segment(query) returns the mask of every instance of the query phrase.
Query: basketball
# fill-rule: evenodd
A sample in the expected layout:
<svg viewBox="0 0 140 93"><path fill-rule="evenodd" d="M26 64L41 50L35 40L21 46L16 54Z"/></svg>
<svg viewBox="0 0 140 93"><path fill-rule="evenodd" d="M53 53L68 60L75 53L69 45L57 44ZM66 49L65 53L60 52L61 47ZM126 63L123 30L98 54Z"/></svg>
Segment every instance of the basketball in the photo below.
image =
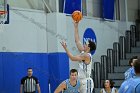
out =
<svg viewBox="0 0 140 93"><path fill-rule="evenodd" d="M74 21L79 22L82 18L83 17L81 12L77 10L72 13L72 18Z"/></svg>

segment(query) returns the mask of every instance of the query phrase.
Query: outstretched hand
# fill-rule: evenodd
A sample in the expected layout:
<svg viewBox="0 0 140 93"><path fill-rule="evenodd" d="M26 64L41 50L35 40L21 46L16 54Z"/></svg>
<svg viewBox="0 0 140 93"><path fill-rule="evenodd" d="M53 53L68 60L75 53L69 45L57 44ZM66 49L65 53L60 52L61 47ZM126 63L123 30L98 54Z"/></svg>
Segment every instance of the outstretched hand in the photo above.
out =
<svg viewBox="0 0 140 93"><path fill-rule="evenodd" d="M68 48L67 47L66 42L62 41L63 42L60 42L64 49Z"/></svg>

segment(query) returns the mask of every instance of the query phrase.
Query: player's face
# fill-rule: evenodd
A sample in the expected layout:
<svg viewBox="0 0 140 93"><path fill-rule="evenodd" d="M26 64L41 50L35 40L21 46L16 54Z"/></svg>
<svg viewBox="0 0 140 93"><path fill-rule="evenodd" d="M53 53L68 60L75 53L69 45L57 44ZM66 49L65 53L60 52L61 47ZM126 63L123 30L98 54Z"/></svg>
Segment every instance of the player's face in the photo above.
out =
<svg viewBox="0 0 140 93"><path fill-rule="evenodd" d="M89 48L89 45L88 47L89 43L87 40L84 44L84 49L86 52Z"/></svg>
<svg viewBox="0 0 140 93"><path fill-rule="evenodd" d="M28 76L32 76L33 71L31 70L33 69L28 69Z"/></svg>
<svg viewBox="0 0 140 93"><path fill-rule="evenodd" d="M70 79L73 80L77 80L77 72L72 73L70 75Z"/></svg>
<svg viewBox="0 0 140 93"><path fill-rule="evenodd" d="M134 64L134 62L138 59L133 59L131 65L132 67Z"/></svg>
<svg viewBox="0 0 140 93"><path fill-rule="evenodd" d="M107 79L104 84L105 88L107 88L111 86L110 83L109 79L108 81Z"/></svg>

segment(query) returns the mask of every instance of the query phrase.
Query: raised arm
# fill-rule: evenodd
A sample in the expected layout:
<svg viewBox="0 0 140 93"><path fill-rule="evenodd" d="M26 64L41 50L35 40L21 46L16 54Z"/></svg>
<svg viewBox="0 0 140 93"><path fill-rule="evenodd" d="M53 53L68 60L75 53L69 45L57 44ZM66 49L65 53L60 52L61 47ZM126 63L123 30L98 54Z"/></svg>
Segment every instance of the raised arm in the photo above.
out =
<svg viewBox="0 0 140 93"><path fill-rule="evenodd" d="M66 84L64 80L56 89L54 92L54 93L58 93L63 92L64 89L66 89Z"/></svg>
<svg viewBox="0 0 140 93"><path fill-rule="evenodd" d="M61 42L61 44L65 50L67 54L71 60L77 62L77 61L82 62L84 60L85 63L88 64L90 63L90 56L86 53L85 53L81 55L76 55L74 56L67 48L67 46L65 42Z"/></svg>
<svg viewBox="0 0 140 93"><path fill-rule="evenodd" d="M81 42L80 43L80 39L78 29L78 23L76 22L74 22L74 26L75 30L74 29L75 42L77 47L80 52L85 50L84 49L84 48Z"/></svg>
<svg viewBox="0 0 140 93"><path fill-rule="evenodd" d="M83 57L79 55L75 56L67 49L67 46L65 42L63 41L64 42L60 42L67 54L69 58L73 61L81 61L85 59Z"/></svg>

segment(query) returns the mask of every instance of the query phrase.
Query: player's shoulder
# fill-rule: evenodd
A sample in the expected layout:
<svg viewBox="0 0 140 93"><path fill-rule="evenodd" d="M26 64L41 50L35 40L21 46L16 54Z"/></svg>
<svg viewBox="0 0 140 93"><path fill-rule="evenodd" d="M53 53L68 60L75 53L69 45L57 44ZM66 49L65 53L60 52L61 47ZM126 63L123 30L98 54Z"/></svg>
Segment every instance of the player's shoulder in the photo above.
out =
<svg viewBox="0 0 140 93"><path fill-rule="evenodd" d="M66 85L69 81L69 79L67 79L61 82L63 83L60 84Z"/></svg>
<svg viewBox="0 0 140 93"><path fill-rule="evenodd" d="M127 83L128 85L131 80L131 78L126 80L121 84L121 87L123 87L127 85Z"/></svg>
<svg viewBox="0 0 140 93"><path fill-rule="evenodd" d="M38 80L38 78L34 76L31 77L35 80Z"/></svg>
<svg viewBox="0 0 140 93"><path fill-rule="evenodd" d="M104 88L103 87L100 91L100 93L103 93L104 92Z"/></svg>
<svg viewBox="0 0 140 93"><path fill-rule="evenodd" d="M83 53L82 55L87 58L91 58L92 57L90 53Z"/></svg>
<svg viewBox="0 0 140 93"><path fill-rule="evenodd" d="M67 84L66 80L64 81L59 85L62 87L66 89Z"/></svg>
<svg viewBox="0 0 140 93"><path fill-rule="evenodd" d="M25 80L29 77L27 76L23 76L25 77L21 78L21 80Z"/></svg>
<svg viewBox="0 0 140 93"><path fill-rule="evenodd" d="M133 83L139 85L140 85L140 77L137 77L137 76L133 78Z"/></svg>
<svg viewBox="0 0 140 93"><path fill-rule="evenodd" d="M137 85L135 91L136 89L136 93L140 93L140 84Z"/></svg>

